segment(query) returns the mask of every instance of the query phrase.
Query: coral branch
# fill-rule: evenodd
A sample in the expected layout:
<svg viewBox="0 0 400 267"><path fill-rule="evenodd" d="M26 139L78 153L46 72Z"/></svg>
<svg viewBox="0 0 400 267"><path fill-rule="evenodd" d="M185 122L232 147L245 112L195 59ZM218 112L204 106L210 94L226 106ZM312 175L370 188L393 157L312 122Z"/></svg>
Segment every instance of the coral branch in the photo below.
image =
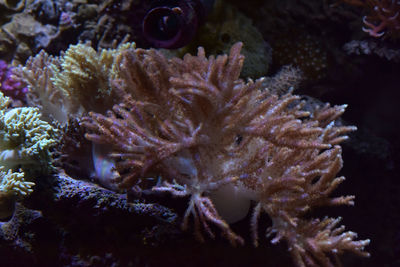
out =
<svg viewBox="0 0 400 267"><path fill-rule="evenodd" d="M400 29L400 19L399 15L400 9L400 4L398 1L388 0L342 0L342 1L351 5L363 7L369 11L369 14L363 17L363 22L366 26L361 29L370 35L370 36L378 38L382 37L388 34L394 37L398 37Z"/></svg>
<svg viewBox="0 0 400 267"><path fill-rule="evenodd" d="M340 142L347 138L346 133L356 129L352 126L343 126L334 121L344 112L346 105L334 106L326 105L311 111L305 110L305 102L290 92L280 96L263 87L264 79L245 81L239 78L244 58L240 53L241 42L232 47L229 55L206 57L204 49L199 48L197 56L185 55L183 59L167 59L159 52L154 50L126 49L116 57L115 79L112 83L123 102L116 105L106 115L92 112L80 123L87 131L86 138L94 143L106 146L120 176L112 181L122 188L138 187L140 178L157 175L163 179L163 184L153 187L153 191L166 192L178 197L190 197L188 207L183 217L183 229L189 228L189 218L193 218L195 236L203 241L202 229L209 237L214 238L213 224L234 245L243 243L243 239L232 231L227 221L219 214L232 203L216 204L215 199L232 198L225 192L236 192L235 202L248 208L250 200L257 202L251 221L253 244L258 245L258 221L261 213L266 212L274 222L269 233L276 233L273 244L284 238L287 242L295 261L299 266L321 264L331 266L330 257L348 251L367 256L362 250L368 241L356 241L353 232L343 232L342 228L335 228L338 220L328 219L304 219L306 213L319 206L330 205L353 205L354 196L330 197L332 193L345 177L336 177L342 166Z"/></svg>

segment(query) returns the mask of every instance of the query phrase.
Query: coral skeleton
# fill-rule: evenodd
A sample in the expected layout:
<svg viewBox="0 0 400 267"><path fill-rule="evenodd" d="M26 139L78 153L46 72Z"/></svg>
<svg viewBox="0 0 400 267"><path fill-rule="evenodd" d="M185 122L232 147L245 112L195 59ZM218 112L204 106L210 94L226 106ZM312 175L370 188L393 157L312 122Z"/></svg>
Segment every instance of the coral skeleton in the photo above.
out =
<svg viewBox="0 0 400 267"><path fill-rule="evenodd" d="M244 240L230 228L229 223L247 215L250 201L255 203L251 219L251 229L254 245L258 245L259 216L266 212L273 222L268 231L268 236L273 237L271 243L285 240L297 266L327 266L340 265L339 255L345 252L351 252L364 256L370 255L363 250L370 240L356 240L356 234L338 225L340 218L330 218L318 219L307 216L313 208L323 206L354 205L354 196L331 197L332 192L346 179L337 175L342 166L340 143L347 139L346 133L356 130L355 126L342 126L335 122L344 111L347 106L321 106L312 111L307 111L299 96L289 93L278 95L263 87L264 78L244 81L240 76L244 58L240 53L242 43L237 43L232 47L229 55L211 56L207 58L204 49L200 47L196 56L187 54L182 59L176 58L168 59L156 50L125 49L116 56L113 71L118 74L110 85L123 101L106 113L90 112L80 123L86 130L86 138L96 144L108 148L107 157L114 163L112 181L120 188L140 188L139 178L161 176L164 183L152 186L152 191L169 193L176 197L189 197L188 207L183 217L182 229L188 229L192 218L196 237L203 242L205 234L214 239L216 228L234 245L242 244ZM245 207L241 213L231 220L222 216L232 203ZM237 199L229 203L234 194ZM224 204L216 200L227 199Z"/></svg>

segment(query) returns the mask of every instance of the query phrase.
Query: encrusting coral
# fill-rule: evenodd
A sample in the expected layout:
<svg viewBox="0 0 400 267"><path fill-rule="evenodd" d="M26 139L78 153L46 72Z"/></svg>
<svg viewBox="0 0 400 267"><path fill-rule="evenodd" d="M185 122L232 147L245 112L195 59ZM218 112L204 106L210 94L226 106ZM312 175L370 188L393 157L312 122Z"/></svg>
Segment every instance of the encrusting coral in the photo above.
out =
<svg viewBox="0 0 400 267"><path fill-rule="evenodd" d="M234 245L243 243L243 239L230 228L229 223L247 215L250 200L256 202L251 221L251 226L254 245L258 245L258 217L265 211L273 221L267 236L273 235L272 244L285 239L296 264L300 266L325 266L340 265L338 255L348 251L364 256L370 255L363 250L370 240L356 240L356 234L350 231L344 231L344 226L336 227L341 218L308 219L309 211L318 206L335 205L353 205L354 196L330 197L331 193L345 178L336 176L342 166L341 149L339 145L355 127L338 125L334 122L345 110L346 105L332 107L328 104L317 108L314 112L305 111L305 104L298 96L287 93L279 97L263 86L263 79L245 81L239 78L244 59L240 52L242 44L237 42L231 49L230 54L206 58L204 49L199 48L197 56L185 55L183 59L174 58L168 59L156 50L126 49L115 57L115 70L118 74L111 86L123 101L105 114L90 112L80 124L87 130L86 139L109 149L108 157L114 164L111 168L120 175L112 180L121 188L140 187L139 178L161 176L164 183L153 186L153 191L168 192L177 197L190 197L189 204L183 218L183 229L188 228L190 217L194 222L195 234L199 240L204 240L203 231L214 238L213 225L218 227L226 238ZM242 211L230 218L220 216L235 211L236 207ZM233 200L234 208L220 199Z"/></svg>

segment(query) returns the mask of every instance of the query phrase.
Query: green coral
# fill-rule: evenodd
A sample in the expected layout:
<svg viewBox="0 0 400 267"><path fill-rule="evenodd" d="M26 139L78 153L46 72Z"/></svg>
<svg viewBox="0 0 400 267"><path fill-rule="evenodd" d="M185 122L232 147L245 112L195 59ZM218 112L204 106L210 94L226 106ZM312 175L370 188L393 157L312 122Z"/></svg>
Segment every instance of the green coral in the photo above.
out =
<svg viewBox="0 0 400 267"><path fill-rule="evenodd" d="M49 149L57 143L58 130L46 122L40 119L41 115L38 108L29 107L15 108L7 110L6 108L10 101L0 92L0 165L8 169L22 168L31 174L38 171L48 170L51 165L51 157Z"/></svg>
<svg viewBox="0 0 400 267"><path fill-rule="evenodd" d="M24 176L25 176L23 172L13 172L12 170L4 171L4 167L0 167L0 219L5 219L10 217L14 212L16 199L30 194L33 190L32 188L35 184L32 182L26 181Z"/></svg>
<svg viewBox="0 0 400 267"><path fill-rule="evenodd" d="M33 190L34 182L27 180L27 176L31 179L40 172L43 173L44 169L49 170L51 166L50 153L49 149L55 144L58 131L49 124L41 120L38 108L26 107L7 109L11 101L0 92L0 219L7 218L13 214L16 199L30 194Z"/></svg>
<svg viewBox="0 0 400 267"><path fill-rule="evenodd" d="M29 194L33 191L32 187L35 185L33 182L25 181L24 176L24 172L13 172L12 170L4 171L4 167L0 167L0 190L3 194L0 196L5 197L6 195L13 196L25 196Z"/></svg>

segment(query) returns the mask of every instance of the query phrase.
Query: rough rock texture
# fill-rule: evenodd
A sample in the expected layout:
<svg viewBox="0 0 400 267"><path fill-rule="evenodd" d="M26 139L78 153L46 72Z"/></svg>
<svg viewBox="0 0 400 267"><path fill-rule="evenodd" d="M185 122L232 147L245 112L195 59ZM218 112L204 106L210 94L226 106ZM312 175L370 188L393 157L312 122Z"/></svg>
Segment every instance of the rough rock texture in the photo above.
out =
<svg viewBox="0 0 400 267"><path fill-rule="evenodd" d="M29 262L42 266L93 266L93 261L108 266L109 261L118 262L123 266L130 262L140 260L140 253L131 253L137 249L146 250L147 247L160 247L166 242L184 236L180 232L178 225L178 217L172 210L158 204L142 202L137 200L129 201L127 196L110 191L88 182L73 179L65 175L58 175L50 177L42 177L35 188L35 193L22 204L17 202L15 213L9 221L0 223L0 253L3 257L2 266L9 264L16 266L23 266Z"/></svg>

